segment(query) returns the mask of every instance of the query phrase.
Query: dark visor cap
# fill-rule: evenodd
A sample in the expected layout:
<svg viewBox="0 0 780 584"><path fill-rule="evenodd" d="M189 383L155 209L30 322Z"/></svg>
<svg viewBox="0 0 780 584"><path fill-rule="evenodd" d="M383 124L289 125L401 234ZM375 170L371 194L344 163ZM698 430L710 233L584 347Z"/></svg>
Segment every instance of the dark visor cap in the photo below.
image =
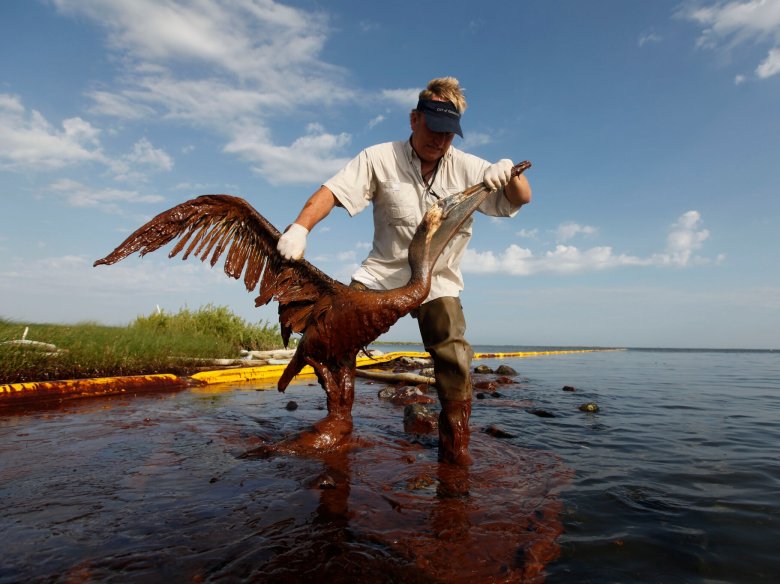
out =
<svg viewBox="0 0 780 584"><path fill-rule="evenodd" d="M461 115L453 103L449 101L439 101L424 99L419 99L416 110L425 114L425 123L428 129L434 132L447 133L457 133L462 139L463 135L460 124L460 119Z"/></svg>

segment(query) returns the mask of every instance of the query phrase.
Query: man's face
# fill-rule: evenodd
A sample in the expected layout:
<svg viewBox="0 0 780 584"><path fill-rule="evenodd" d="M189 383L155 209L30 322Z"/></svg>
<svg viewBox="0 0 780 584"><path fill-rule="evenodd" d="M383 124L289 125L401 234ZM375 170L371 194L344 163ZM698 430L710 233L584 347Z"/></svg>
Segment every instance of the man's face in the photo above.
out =
<svg viewBox="0 0 780 584"><path fill-rule="evenodd" d="M413 111L410 118L412 133L412 144L416 153L423 161L430 162L434 162L440 159L446 152L450 146L455 134L449 133L434 132L428 129L425 123L425 115L423 112Z"/></svg>

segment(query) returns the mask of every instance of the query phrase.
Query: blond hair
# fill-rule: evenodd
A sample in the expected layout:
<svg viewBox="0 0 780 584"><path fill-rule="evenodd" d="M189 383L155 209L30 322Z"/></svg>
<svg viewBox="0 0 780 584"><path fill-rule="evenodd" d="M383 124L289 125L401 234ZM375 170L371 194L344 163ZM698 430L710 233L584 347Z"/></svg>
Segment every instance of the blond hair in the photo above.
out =
<svg viewBox="0 0 780 584"><path fill-rule="evenodd" d="M434 96L447 101L451 101L462 115L467 106L466 100L462 89L457 79L453 77L442 77L433 79L429 82L426 88L420 92L419 99L432 99Z"/></svg>

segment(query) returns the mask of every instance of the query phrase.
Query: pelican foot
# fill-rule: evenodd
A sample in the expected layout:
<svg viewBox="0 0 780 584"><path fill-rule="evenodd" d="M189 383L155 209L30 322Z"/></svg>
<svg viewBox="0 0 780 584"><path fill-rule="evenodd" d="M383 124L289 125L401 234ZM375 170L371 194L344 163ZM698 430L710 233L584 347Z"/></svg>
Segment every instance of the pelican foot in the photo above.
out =
<svg viewBox="0 0 780 584"><path fill-rule="evenodd" d="M279 442L270 444L265 444L244 453L238 458L267 458L277 454L296 455L317 455L342 449L348 447L351 443L353 424L351 415L333 413L316 422L313 426Z"/></svg>

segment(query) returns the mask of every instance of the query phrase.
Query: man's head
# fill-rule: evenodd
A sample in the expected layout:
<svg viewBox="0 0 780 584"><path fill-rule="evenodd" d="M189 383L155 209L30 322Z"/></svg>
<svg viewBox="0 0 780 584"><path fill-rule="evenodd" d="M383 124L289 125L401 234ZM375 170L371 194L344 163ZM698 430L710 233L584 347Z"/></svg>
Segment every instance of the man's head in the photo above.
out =
<svg viewBox="0 0 780 584"><path fill-rule="evenodd" d="M420 92L417 107L410 113L410 122L412 130L412 144L419 157L424 161L433 162L442 157L449 147L456 133L462 137L462 131L460 125L460 116L466 109L466 101L458 80L452 77L432 79L424 90Z"/></svg>

